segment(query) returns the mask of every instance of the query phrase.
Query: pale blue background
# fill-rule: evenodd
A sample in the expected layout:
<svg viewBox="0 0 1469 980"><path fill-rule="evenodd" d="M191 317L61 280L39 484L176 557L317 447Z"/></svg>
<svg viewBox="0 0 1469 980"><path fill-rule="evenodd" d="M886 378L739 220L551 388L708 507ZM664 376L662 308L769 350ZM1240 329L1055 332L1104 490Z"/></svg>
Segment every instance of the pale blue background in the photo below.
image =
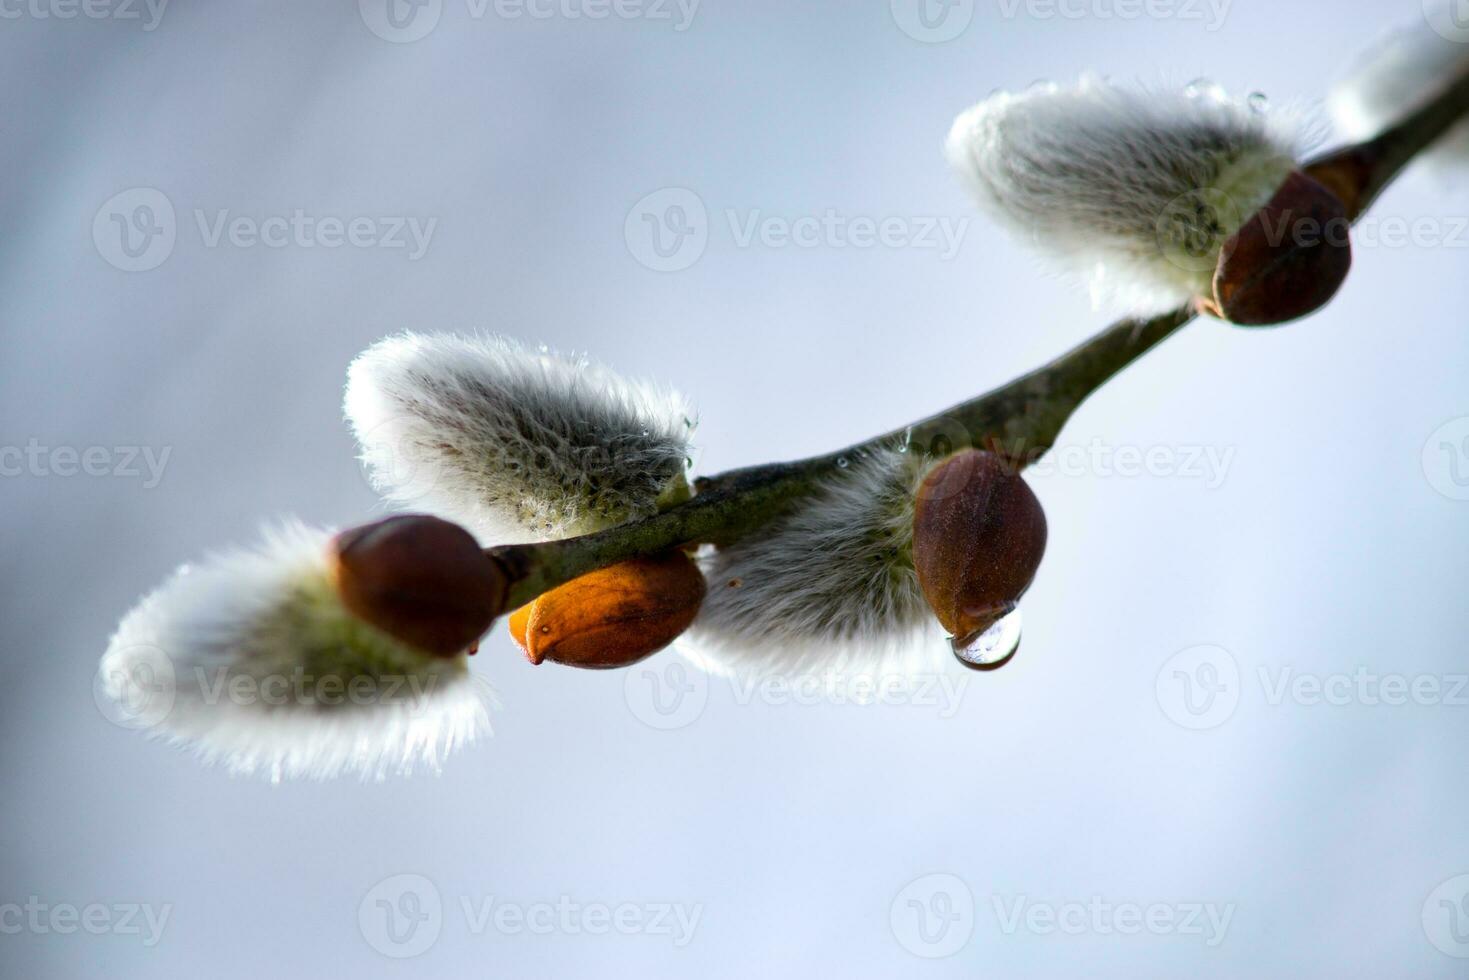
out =
<svg viewBox="0 0 1469 980"><path fill-rule="evenodd" d="M135 22L0 20L0 330L0 444L172 447L164 479L17 476L0 480L0 901L172 903L172 919L155 950L128 936L0 935L0 972L12 977L674 977L1463 976L1463 965L1432 948L1419 918L1431 890L1469 868L1469 706L1269 705L1255 672L1466 672L1469 505L1435 492L1419 459L1431 432L1469 411L1469 245L1367 249L1335 305L1291 329L1253 333L1196 323L1085 408L1066 434L1075 445L1234 449L1226 480L1055 474L1034 480L1051 520L1051 549L1026 605L1027 643L1011 669L973 679L954 718L920 706L745 705L716 683L698 720L674 732L649 729L628 706L621 676L529 668L498 632L474 663L501 693L495 739L452 760L441 778L274 786L233 779L106 722L90 695L95 663L118 616L180 560L253 535L262 517L352 523L377 513L338 411L345 364L363 346L396 329L493 329L599 355L623 370L671 380L698 400L703 472L825 450L936 409L1031 367L1103 325L1080 289L1047 276L1032 256L973 214L940 152L952 116L993 89L1094 70L1153 82L1201 76L1311 106L1376 31L1417 13L1417 0L1235 0L1218 32L1198 21L1005 18L999 0L978 0L968 29L947 44L921 44L898 30L887 2L704 1L686 32L666 21L470 18L463 0L447 0L437 29L412 45L373 36L352 2L170 5L154 32ZM264 216L302 208L313 214L437 217L429 253L203 247L192 210ZM457 898L703 903L695 941L676 950L666 936L469 934ZM956 258L932 250L736 247L725 211L974 217ZM1004 935L993 897L1237 905L1225 942L1210 950L1198 936ZM415 960L385 959L358 932L357 904L382 877L407 871L433 879L448 909L439 942ZM1206 642L1226 647L1244 672L1239 710L1217 729L1184 731L1159 708L1154 678L1175 652ZM889 929L890 904L910 880L936 871L961 877L976 899L972 939L950 959L915 959ZM134 186L160 188L179 210L177 247L158 269L124 274L100 257L90 230L103 201ZM668 186L696 190L714 224L705 254L687 271L657 274L633 259L623 221L642 196ZM1387 195L1380 215L1469 216L1469 200L1420 170Z"/></svg>

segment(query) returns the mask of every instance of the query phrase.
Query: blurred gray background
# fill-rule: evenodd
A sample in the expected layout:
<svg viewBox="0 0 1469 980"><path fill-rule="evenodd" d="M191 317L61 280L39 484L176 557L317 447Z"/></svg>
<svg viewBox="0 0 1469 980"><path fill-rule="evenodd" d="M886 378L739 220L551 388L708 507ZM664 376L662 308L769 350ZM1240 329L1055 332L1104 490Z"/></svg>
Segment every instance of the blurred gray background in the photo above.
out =
<svg viewBox="0 0 1469 980"><path fill-rule="evenodd" d="M494 738L449 760L442 775L378 783L279 784L233 778L111 723L92 700L95 664L118 617L181 561L254 536L263 518L351 524L380 514L339 414L344 368L357 350L400 328L504 331L677 384L701 409L701 472L823 451L930 412L1036 366L1108 320L973 211L940 153L951 117L992 90L1096 70L1117 78L1181 84L1200 75L1310 110L1377 32L1418 15L1418 0L1169 2L966 0L921 12L906 0L849 2L513 0L384 3L111 5L19 0L0 11L0 258L0 463L0 542L0 973L15 977L788 976L1461 977L1469 950L1466 648L1469 498L1469 195L1420 167L1383 197L1339 300L1310 321L1263 333L1195 323L1083 408L1066 432L1062 464L1033 478L1051 521L1051 548L1026 605L1026 646L996 675L949 674L953 692L891 704L798 703L686 672L675 716L648 693L680 679L672 651L633 675L530 668L498 630L473 663L499 691ZM889 243L866 247L839 231L783 243L780 223L831 213L843 221L899 219ZM407 893L421 910L413 943L375 918ZM104 906L95 935L50 913ZM646 213L692 250L652 249ZM119 906L168 915L159 931L123 921ZM331 223L357 219L359 241L328 248ZM932 218L962 231L953 251L921 230ZM622 929L588 927L594 909L627 912ZM299 211L316 229L263 242Z"/></svg>

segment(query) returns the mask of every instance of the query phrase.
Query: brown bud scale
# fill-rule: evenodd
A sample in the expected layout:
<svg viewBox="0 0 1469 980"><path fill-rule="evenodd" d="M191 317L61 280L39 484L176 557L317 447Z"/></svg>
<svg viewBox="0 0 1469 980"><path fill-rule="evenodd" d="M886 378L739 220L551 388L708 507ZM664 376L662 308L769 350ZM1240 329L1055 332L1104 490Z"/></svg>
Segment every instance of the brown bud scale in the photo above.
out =
<svg viewBox="0 0 1469 980"><path fill-rule="evenodd" d="M970 448L945 459L925 478L917 493L914 522L913 559L922 591L939 621L960 644L974 638L1012 611L1033 580L1044 553L1048 528L1040 503L1024 480L996 454Z"/></svg>
<svg viewBox="0 0 1469 980"><path fill-rule="evenodd" d="M1334 298L1351 268L1350 219L1343 201L1314 178L1298 171L1288 177L1272 199L1243 225L1224 245L1213 283L1214 297L1200 304L1208 312L1241 326L1275 325L1313 313Z"/></svg>
<svg viewBox="0 0 1469 980"><path fill-rule="evenodd" d="M509 586L499 566L482 552L472 535L456 524L426 515L402 515L344 531L333 539L329 556L332 578L344 605L354 615L407 644L432 654L451 656L466 652L493 622L503 606Z"/></svg>

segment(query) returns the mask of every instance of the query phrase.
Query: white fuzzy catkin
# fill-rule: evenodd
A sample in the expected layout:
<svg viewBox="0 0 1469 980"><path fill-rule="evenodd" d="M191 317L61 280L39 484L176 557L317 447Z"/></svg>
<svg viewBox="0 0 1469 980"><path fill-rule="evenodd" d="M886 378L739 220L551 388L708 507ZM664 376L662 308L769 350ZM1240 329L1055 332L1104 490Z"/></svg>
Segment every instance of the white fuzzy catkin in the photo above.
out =
<svg viewBox="0 0 1469 980"><path fill-rule="evenodd" d="M319 778L354 772L368 779L409 772L419 765L436 770L446 753L488 731L487 692L467 671L466 656L438 657L413 649L357 619L341 605L326 568L329 533L293 525L267 535L261 546L213 556L195 567L185 566L125 616L111 640L99 667L99 694L112 699L115 720L193 749L202 759L241 774Z"/></svg>
<svg viewBox="0 0 1469 980"><path fill-rule="evenodd" d="M1112 302L1134 313L1155 313L1180 306L1196 295L1210 296L1217 258L1226 240L1272 197L1295 165L1298 140L1279 112L1265 112L1261 103L1228 99L1218 87L1196 82L1180 93L1121 88L1096 77L1084 77L1076 86L1039 85L1020 93L997 93L958 116L945 145L948 159L985 212L1089 282L1095 303Z"/></svg>
<svg viewBox="0 0 1469 980"><path fill-rule="evenodd" d="M685 400L672 391L631 382L587 361L529 349L506 337L403 334L380 341L361 354L350 367L343 407L374 483L385 496L402 507L428 512L464 525L488 545L553 539L598 530L655 513L658 498L682 479L691 454L692 414Z"/></svg>
<svg viewBox="0 0 1469 980"><path fill-rule="evenodd" d="M1328 101L1332 116L1343 137L1357 141L1371 139L1423 105L1427 100L1469 70L1469 24L1460 26L1450 19L1450 3L1444 3L1425 9L1422 16L1386 35L1360 58L1345 78L1335 86ZM1424 159L1440 166L1464 163L1469 157L1469 123L1459 123L1424 155Z"/></svg>
<svg viewBox="0 0 1469 980"><path fill-rule="evenodd" d="M720 674L905 677L942 668L951 659L946 642L922 594L911 559L914 498L923 470L912 455L886 450L857 457L793 512L762 531L700 557L710 589L693 627L678 643L697 665Z"/></svg>

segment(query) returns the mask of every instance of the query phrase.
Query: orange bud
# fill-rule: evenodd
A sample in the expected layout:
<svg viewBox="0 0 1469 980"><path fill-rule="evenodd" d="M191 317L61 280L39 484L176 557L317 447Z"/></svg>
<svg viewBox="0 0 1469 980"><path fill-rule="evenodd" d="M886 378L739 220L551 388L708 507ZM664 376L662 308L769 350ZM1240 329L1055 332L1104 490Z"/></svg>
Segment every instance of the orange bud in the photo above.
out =
<svg viewBox="0 0 1469 980"><path fill-rule="evenodd" d="M1313 313L1332 299L1348 275L1352 260L1347 207L1337 195L1312 177L1298 171L1289 176L1271 200L1253 216L1224 244L1213 282L1214 298L1202 300L1199 305L1210 313L1240 326L1276 325Z"/></svg>
<svg viewBox="0 0 1469 980"><path fill-rule="evenodd" d="M544 594L512 616L510 629L534 665L545 660L585 668L610 668L630 665L667 646L692 624L706 592L705 580L696 563L680 549L655 557L629 560L586 574ZM516 618L529 609L522 628Z"/></svg>
<svg viewBox="0 0 1469 980"><path fill-rule="evenodd" d="M513 612L507 619L508 630L512 638L521 649L528 655L530 651L527 636L529 621L534 602L523 605Z"/></svg>
<svg viewBox="0 0 1469 980"><path fill-rule="evenodd" d="M405 643L433 654L452 656L466 651L489 627L505 602L509 584L499 565L484 554L471 534L456 524L425 515L402 515L344 531L332 540L330 559L333 580L344 605L356 616Z"/></svg>
<svg viewBox="0 0 1469 980"><path fill-rule="evenodd" d="M954 638L956 648L964 647L1010 612L1032 582L1044 553L1048 529L1041 505L1024 480L996 454L969 448L945 459L925 479L917 492L914 523L913 558L922 592L940 622Z"/></svg>

